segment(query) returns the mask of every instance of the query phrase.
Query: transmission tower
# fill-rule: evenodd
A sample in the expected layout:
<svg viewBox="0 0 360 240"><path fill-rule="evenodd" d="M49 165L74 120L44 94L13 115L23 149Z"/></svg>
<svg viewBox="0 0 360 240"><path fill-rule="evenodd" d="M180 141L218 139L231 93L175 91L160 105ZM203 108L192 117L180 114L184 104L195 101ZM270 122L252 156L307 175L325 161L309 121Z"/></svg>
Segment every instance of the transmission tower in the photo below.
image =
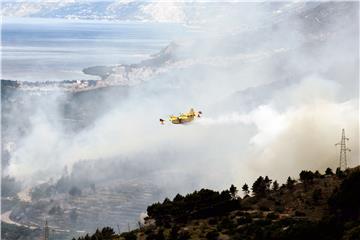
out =
<svg viewBox="0 0 360 240"><path fill-rule="evenodd" d="M45 222L44 236L44 240L49 240L49 229L47 219Z"/></svg>
<svg viewBox="0 0 360 240"><path fill-rule="evenodd" d="M340 151L339 162L339 166L340 170L346 170L347 168L347 154L348 150L349 152L351 151L350 149L346 147L346 141L350 140L348 139L350 138L346 138L345 134L345 130L343 128L342 131L342 135L341 140L340 142L335 144L335 146L340 145Z"/></svg>

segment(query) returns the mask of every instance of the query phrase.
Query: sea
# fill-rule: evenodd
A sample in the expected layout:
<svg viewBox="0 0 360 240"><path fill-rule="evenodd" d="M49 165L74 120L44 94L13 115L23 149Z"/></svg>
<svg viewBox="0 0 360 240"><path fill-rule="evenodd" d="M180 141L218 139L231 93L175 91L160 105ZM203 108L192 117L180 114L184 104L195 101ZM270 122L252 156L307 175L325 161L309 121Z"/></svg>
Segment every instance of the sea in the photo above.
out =
<svg viewBox="0 0 360 240"><path fill-rule="evenodd" d="M1 27L1 79L6 79L22 81L56 81L67 80L98 79L97 77L84 74L81 69L92 66L98 66L136 63L149 58L172 42L183 38L192 33L186 26L174 23L159 23L95 20L59 19L33 18L15 18L3 17Z"/></svg>

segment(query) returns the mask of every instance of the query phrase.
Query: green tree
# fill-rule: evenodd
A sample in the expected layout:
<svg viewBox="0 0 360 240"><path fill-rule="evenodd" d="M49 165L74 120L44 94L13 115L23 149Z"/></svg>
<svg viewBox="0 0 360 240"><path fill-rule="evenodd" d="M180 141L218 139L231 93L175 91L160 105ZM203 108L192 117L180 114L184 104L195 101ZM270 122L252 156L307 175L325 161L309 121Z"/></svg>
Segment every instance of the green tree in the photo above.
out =
<svg viewBox="0 0 360 240"><path fill-rule="evenodd" d="M314 178L321 178L322 176L318 170L316 170L314 174Z"/></svg>
<svg viewBox="0 0 360 240"><path fill-rule="evenodd" d="M230 189L229 189L232 199L236 199L237 198L237 194L238 192L237 188L232 184L230 187Z"/></svg>
<svg viewBox="0 0 360 240"><path fill-rule="evenodd" d="M325 175L333 175L333 173L332 169L328 167L325 172Z"/></svg>
<svg viewBox="0 0 360 240"><path fill-rule="evenodd" d="M299 175L300 175L300 179L303 183L305 191L307 191L307 188L309 184L313 183L314 175L315 174L311 172L313 171L307 171L303 170Z"/></svg>
<svg viewBox="0 0 360 240"><path fill-rule="evenodd" d="M279 185L277 181L276 180L273 182L272 189L273 191L277 191L279 189Z"/></svg>
<svg viewBox="0 0 360 240"><path fill-rule="evenodd" d="M293 179L289 176L286 183L286 187L290 190L292 190L294 188L295 180Z"/></svg>
<svg viewBox="0 0 360 240"><path fill-rule="evenodd" d="M307 171L303 170L299 175L300 176L300 180L304 183L309 183L313 182L314 177L314 173L311 172L313 171Z"/></svg>
<svg viewBox="0 0 360 240"><path fill-rule="evenodd" d="M174 197L173 201L175 202L182 201L184 198L182 195L178 194Z"/></svg>
<svg viewBox="0 0 360 240"><path fill-rule="evenodd" d="M253 194L256 196L261 197L265 195L267 187L266 188L266 183L263 177L261 176L253 183L252 188Z"/></svg>
<svg viewBox="0 0 360 240"><path fill-rule="evenodd" d="M270 191L270 187L272 182L271 178L270 180L268 176L267 175L264 179L265 187L266 187L266 191Z"/></svg>
<svg viewBox="0 0 360 240"><path fill-rule="evenodd" d="M245 196L250 194L250 191L248 185L245 183L242 187L242 191L244 192Z"/></svg>
<svg viewBox="0 0 360 240"><path fill-rule="evenodd" d="M108 238L110 239L115 233L113 229L109 227L106 227L102 229L101 234L105 239Z"/></svg>

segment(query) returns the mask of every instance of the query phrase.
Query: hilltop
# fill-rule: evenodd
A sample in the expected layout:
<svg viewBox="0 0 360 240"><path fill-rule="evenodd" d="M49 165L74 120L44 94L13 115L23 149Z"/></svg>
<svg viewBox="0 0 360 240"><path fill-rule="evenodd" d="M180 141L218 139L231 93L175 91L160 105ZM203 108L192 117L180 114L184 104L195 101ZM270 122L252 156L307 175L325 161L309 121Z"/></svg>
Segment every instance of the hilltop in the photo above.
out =
<svg viewBox="0 0 360 240"><path fill-rule="evenodd" d="M139 229L117 235L111 228L105 228L101 231L97 230L93 236L86 235L78 240L89 239L139 239L143 240L148 239L252 239L360 239L360 167L344 170L337 169L335 174L329 167L323 175L318 172L303 171L299 174L300 178L296 180L289 177L286 183L280 186L276 181L261 176L252 184L250 197L250 187L246 184L242 187L245 197L239 197L237 188L233 185L227 190L220 192L204 189L182 196L178 193L173 200L167 198L161 203L155 203L147 208L148 215L143 226L139 222Z"/></svg>

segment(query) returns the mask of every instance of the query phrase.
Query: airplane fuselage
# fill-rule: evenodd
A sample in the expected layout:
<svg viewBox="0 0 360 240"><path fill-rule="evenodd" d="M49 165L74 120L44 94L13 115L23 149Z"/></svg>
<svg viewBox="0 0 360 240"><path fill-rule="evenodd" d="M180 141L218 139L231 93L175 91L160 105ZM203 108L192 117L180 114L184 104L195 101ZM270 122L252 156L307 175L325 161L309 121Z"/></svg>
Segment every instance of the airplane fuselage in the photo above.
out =
<svg viewBox="0 0 360 240"><path fill-rule="evenodd" d="M185 115L181 115L177 117L178 116L170 116L169 120L174 124L182 124L190 122L194 120L195 116L196 115L191 115L185 114L187 115L183 114Z"/></svg>

